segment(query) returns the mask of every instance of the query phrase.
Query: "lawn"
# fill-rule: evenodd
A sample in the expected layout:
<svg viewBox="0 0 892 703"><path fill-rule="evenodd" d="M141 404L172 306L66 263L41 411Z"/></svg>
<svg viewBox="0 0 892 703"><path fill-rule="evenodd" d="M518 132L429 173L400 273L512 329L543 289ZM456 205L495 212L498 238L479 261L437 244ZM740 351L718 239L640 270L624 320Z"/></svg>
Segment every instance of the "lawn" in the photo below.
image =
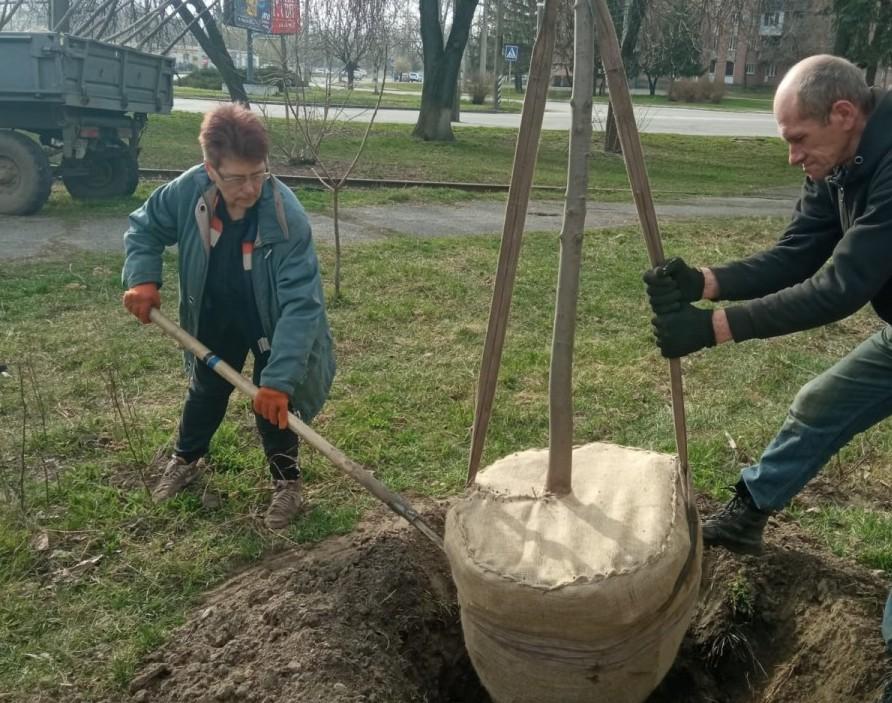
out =
<svg viewBox="0 0 892 703"><path fill-rule="evenodd" d="M699 137L643 133L642 139L654 196L660 200L676 200L695 195L750 195L777 188L795 188L801 181L801 174L787 165L785 146L779 138ZM507 184L510 178L517 136L514 129L455 127L456 142L431 144L411 137L412 126L380 124L373 127L365 150L353 173L354 177L447 182ZM202 160L197 136L202 115L177 111L169 116L152 116L144 137L140 163L144 168L185 169ZM595 133L590 161L590 198L597 200L631 200L631 195L622 157L602 152L602 133ZM542 135L534 184L554 189L534 191L534 197L562 198L566 180L567 133L546 130ZM472 191L414 188L363 189L348 187L342 197L343 206L427 201L431 199L452 202L482 196ZM134 197L100 202L75 202L60 188L55 189L43 213L63 217L79 217L95 214L124 215L137 207L158 183L143 183ZM323 162L332 173L340 173L351 163L365 131L361 124L337 123L320 148ZM309 167L290 163L287 155L295 143L283 120L268 121L273 135L273 169L275 173L312 175ZM301 188L301 201L312 211L328 210L328 198L325 191Z"/></svg>
<svg viewBox="0 0 892 703"><path fill-rule="evenodd" d="M210 482L226 496L221 507L207 511L193 493L156 507L146 497L145 465L174 435L186 384L175 345L153 326L140 326L120 308L119 255L78 255L59 262L23 262L0 268L0 360L9 364L10 377L0 377L0 591L0 699L28 703L51 700L121 700L137 659L157 646L205 591L235 569L275 550L351 530L372 500L311 450L303 454L310 512L281 538L262 529L264 467L247 401L236 398L211 450L218 470ZM343 263L344 299L328 305L340 363L332 397L315 425L324 436L397 491L436 497L455 496L463 487L477 375L499 245L495 237L426 239L400 237L346 248ZM575 441L605 440L663 451L674 450L667 368L653 347L640 276L647 258L637 229L590 232L585 241L575 360ZM707 350L684 360L691 463L697 488L716 496L733 481L741 461L757 455L779 425L797 388L877 327L877 318L866 313L810 333ZM559 238L536 233L525 238L485 462L522 448L546 446L548 368ZM796 512L819 540L873 568L892 570L892 525L885 513L853 504ZM782 223L777 219L670 223L663 229L666 252L700 263L731 259L770 244ZM840 484L882 489L892 463L892 430L883 424L858 438L825 473ZM174 258L169 256L163 310L175 312ZM334 254L320 246L324 278L330 283Z"/></svg>
<svg viewBox="0 0 892 703"><path fill-rule="evenodd" d="M787 165L785 147L779 138L701 137L644 133L642 139L653 189L674 194L729 194L742 195L773 187L799 183L802 175ZM425 142L412 137L410 125L375 124L354 175L358 177L387 178L506 184L510 177L517 137L516 130L476 127L455 127L456 141L449 143ZM202 115L189 113L176 113L151 119L142 145L141 164L146 167L186 168L202 159L196 136ZM541 138L535 184L564 187L566 182L567 133L546 130ZM336 173L352 160L362 140L364 125L337 122L320 147L322 159ZM590 187L595 190L623 190L628 197L628 181L621 155L605 155L599 147L602 138L599 133L594 137L590 171ZM288 163L285 152L292 142L283 120L270 120L275 168L281 173L309 171Z"/></svg>

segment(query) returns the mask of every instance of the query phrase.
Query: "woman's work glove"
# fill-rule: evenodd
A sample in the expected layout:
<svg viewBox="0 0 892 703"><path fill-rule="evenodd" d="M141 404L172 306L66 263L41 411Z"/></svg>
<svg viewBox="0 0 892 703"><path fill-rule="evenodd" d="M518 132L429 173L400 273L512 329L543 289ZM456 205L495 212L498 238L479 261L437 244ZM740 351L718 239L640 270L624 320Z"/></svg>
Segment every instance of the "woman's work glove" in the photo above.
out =
<svg viewBox="0 0 892 703"><path fill-rule="evenodd" d="M161 308L161 300L157 283L144 283L133 286L124 293L123 300L124 307L144 324L149 324L151 321L149 315L152 308Z"/></svg>
<svg viewBox="0 0 892 703"><path fill-rule="evenodd" d="M256 414L261 416L280 429L286 429L288 425L288 409L289 397L286 393L267 387L260 387L253 401L253 408Z"/></svg>

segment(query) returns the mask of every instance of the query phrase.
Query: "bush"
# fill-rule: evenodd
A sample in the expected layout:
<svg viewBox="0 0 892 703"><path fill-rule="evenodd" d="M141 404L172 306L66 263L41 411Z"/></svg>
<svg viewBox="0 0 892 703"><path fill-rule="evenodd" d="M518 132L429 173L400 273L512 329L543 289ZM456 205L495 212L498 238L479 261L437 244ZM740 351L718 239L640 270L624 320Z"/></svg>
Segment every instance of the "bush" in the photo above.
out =
<svg viewBox="0 0 892 703"><path fill-rule="evenodd" d="M214 66L193 71L180 77L177 85L195 88L221 90L223 79L221 74ZM290 71L283 77L282 67L269 66L256 69L254 73L256 83L276 85L281 92L284 88L284 81L287 81L289 87L298 86L300 82L295 72ZM238 68L237 73L246 81L246 71ZM304 81L304 87L308 83Z"/></svg>
<svg viewBox="0 0 892 703"><path fill-rule="evenodd" d="M690 103L701 102L711 102L716 104L720 103L726 93L724 84L706 80L702 81L683 79L673 81L669 89L668 96L669 101Z"/></svg>
<svg viewBox="0 0 892 703"><path fill-rule="evenodd" d="M186 75L181 76L179 80L178 85L187 87L219 90L223 81L220 72L214 67L209 67L196 70Z"/></svg>
<svg viewBox="0 0 892 703"><path fill-rule="evenodd" d="M482 75L478 73L473 75L465 83L464 90L470 94L472 104L479 105L483 104L490 92L494 79L491 74Z"/></svg>

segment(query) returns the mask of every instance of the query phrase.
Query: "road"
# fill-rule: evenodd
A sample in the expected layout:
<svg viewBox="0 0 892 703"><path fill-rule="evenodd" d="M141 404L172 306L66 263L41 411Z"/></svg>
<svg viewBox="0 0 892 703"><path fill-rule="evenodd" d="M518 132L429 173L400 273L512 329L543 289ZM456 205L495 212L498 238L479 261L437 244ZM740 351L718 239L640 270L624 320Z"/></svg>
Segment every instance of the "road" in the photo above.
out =
<svg viewBox="0 0 892 703"><path fill-rule="evenodd" d="M643 132L719 136L778 137L777 128L771 113L710 110L676 107L638 106L636 112L639 130ZM520 123L520 113L487 113L466 111L461 114L461 125L468 126L518 128ZM568 102L548 101L542 127L549 130L568 130L570 125L570 106ZM382 109L375 120L382 123L403 124L413 124L417 121L418 111L405 109ZM211 100L176 98L174 102L174 110L205 113L216 101ZM349 108L344 110L343 119L367 122L372 109ZM285 109L283 105L270 103L262 107L254 106L255 111L263 112L273 117L284 117ZM597 128L606 121L607 104L596 104L593 119Z"/></svg>

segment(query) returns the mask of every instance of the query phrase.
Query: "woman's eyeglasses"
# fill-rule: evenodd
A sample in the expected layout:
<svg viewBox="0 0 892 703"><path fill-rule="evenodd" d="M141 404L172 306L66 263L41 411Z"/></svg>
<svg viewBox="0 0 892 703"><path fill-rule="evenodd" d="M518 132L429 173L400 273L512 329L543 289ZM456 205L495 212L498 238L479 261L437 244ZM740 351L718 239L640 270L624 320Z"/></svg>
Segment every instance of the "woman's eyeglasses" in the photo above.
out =
<svg viewBox="0 0 892 703"><path fill-rule="evenodd" d="M218 171L221 181L227 185L238 186L243 186L250 182L253 184L258 184L267 180L271 177L271 173L268 169L254 173L245 175L226 175Z"/></svg>

